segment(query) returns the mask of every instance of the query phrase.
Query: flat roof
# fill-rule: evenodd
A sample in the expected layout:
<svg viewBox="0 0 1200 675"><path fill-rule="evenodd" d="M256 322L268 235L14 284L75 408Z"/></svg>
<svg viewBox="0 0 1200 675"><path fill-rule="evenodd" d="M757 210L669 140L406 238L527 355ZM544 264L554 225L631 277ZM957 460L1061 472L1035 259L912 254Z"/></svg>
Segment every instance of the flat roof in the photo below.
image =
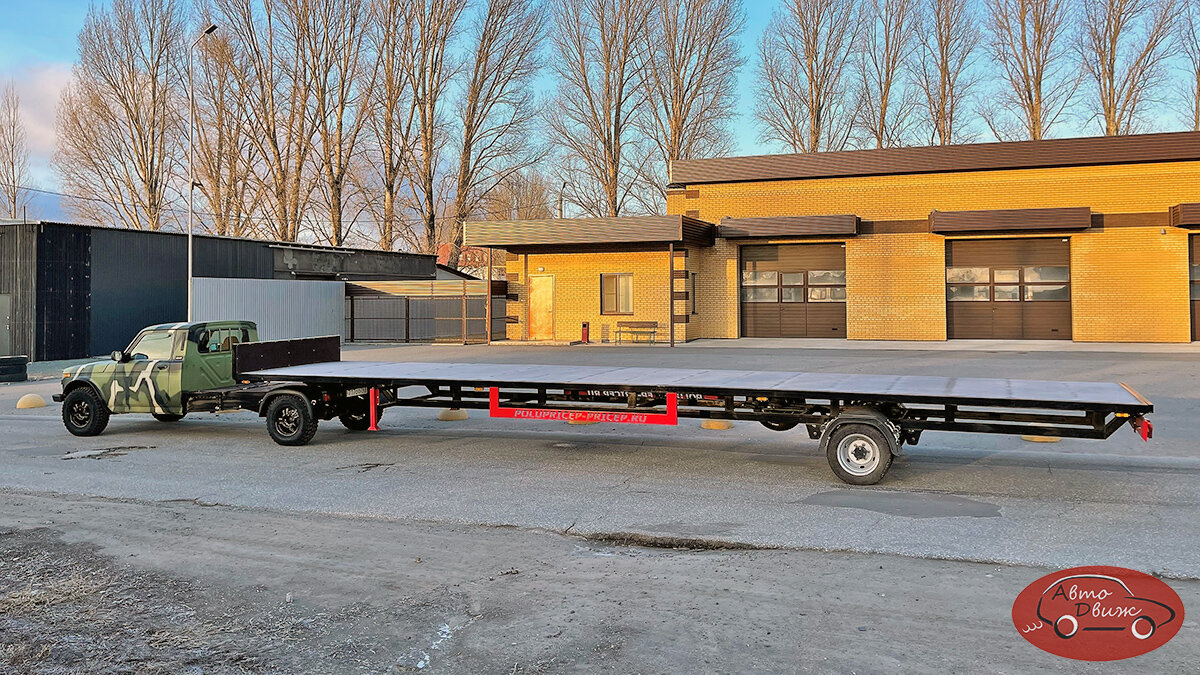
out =
<svg viewBox="0 0 1200 675"><path fill-rule="evenodd" d="M511 247L596 244L695 243L711 246L715 231L715 225L682 215L649 215L619 217L489 221L466 222L464 226L464 243L471 246L502 248Z"/></svg>
<svg viewBox="0 0 1200 675"><path fill-rule="evenodd" d="M214 240L255 243L277 248L289 248L338 253L368 253L410 257L435 258L433 254L356 247L338 246L245 237L239 237L195 232L193 237ZM0 228L7 226L47 226L70 227L150 235L186 236L186 232L171 230L148 230L80 223L73 223L43 220L8 220L0 219Z"/></svg>
<svg viewBox="0 0 1200 675"><path fill-rule="evenodd" d="M819 153L784 154L704 159L678 160L671 163L669 181L673 187L735 182L952 172L1070 166L1085 166L1178 161L1200 161L1200 132L1175 132L1124 136L1075 138L940 146L892 148Z"/></svg>

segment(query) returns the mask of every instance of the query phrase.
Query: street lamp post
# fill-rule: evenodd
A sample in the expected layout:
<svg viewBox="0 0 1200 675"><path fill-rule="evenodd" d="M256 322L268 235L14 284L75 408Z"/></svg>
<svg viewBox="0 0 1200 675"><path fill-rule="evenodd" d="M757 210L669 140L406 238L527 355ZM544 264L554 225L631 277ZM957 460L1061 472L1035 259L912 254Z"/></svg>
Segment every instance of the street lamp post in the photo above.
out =
<svg viewBox="0 0 1200 675"><path fill-rule="evenodd" d="M193 51L200 41L217 30L217 24L210 24L190 45L187 56L187 70L189 109L188 140L188 178L189 182L188 191L187 262L187 321L191 322L194 318L193 314L194 310L193 294L194 272L193 222L194 218L193 203L194 191L196 184L194 172L194 131L196 123L196 117L193 75Z"/></svg>

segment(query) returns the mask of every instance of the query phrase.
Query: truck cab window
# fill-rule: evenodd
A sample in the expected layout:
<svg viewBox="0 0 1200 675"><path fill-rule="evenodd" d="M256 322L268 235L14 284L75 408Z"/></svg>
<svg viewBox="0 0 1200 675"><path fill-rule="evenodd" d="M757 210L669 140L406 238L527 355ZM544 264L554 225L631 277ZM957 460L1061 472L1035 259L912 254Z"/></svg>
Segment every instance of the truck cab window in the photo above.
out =
<svg viewBox="0 0 1200 675"><path fill-rule="evenodd" d="M169 360L173 358L174 339L171 331L151 331L143 334L128 350L132 360Z"/></svg>

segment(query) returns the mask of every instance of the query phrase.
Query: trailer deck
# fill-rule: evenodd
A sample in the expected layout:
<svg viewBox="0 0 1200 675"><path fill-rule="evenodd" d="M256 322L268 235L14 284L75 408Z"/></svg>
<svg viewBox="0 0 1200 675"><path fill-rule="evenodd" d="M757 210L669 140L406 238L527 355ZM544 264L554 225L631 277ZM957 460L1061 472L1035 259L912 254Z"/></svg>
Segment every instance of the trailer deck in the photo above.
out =
<svg viewBox="0 0 1200 675"><path fill-rule="evenodd" d="M509 364L341 361L337 337L241 344L234 349L234 376L246 386L255 388L254 401L241 401L244 408L256 403L277 443L304 444L315 434L316 420L337 417L349 428L375 429L382 410L394 406L485 409L498 418L675 425L680 417L758 421L772 430L785 431L804 424L811 439L818 439L834 471L845 482L868 485L880 481L903 444L916 445L924 430L1105 439L1127 423L1147 441L1154 429L1146 417L1154 406L1130 387L1116 383L766 371ZM260 397L261 386L269 386L269 393Z"/></svg>

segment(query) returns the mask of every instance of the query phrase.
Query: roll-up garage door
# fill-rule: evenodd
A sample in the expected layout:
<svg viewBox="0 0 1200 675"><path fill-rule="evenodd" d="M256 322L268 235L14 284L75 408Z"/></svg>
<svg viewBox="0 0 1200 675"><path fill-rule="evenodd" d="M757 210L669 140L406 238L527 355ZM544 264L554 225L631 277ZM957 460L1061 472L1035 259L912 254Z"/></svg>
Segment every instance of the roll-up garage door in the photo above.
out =
<svg viewBox="0 0 1200 675"><path fill-rule="evenodd" d="M1038 238L1034 239L954 240L947 242L946 272L948 337L971 339L1071 339L1070 266L1069 240L1060 238Z"/></svg>
<svg viewBox="0 0 1200 675"><path fill-rule="evenodd" d="M805 244L798 245L742 246L741 253L741 333L743 337L846 337L846 295L845 250L842 244Z"/></svg>
<svg viewBox="0 0 1200 675"><path fill-rule="evenodd" d="M1200 341L1200 235L1193 234L1189 236L1190 248L1190 293L1192 312L1192 341Z"/></svg>

